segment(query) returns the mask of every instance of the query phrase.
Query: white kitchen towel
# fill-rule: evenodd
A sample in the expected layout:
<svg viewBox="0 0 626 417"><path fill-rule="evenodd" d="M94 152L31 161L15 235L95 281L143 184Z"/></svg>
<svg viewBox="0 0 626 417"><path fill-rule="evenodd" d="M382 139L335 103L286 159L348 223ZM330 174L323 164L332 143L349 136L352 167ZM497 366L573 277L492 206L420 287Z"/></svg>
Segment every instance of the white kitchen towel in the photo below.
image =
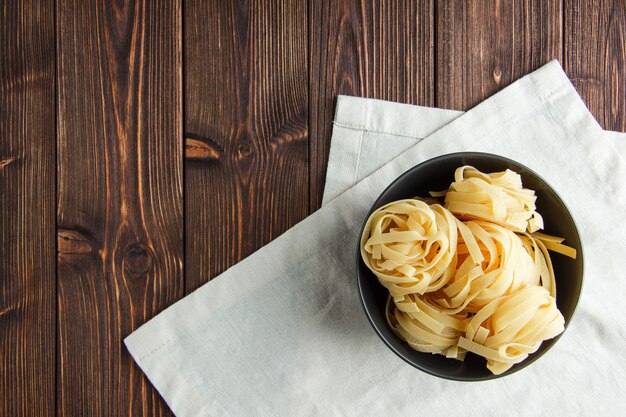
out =
<svg viewBox="0 0 626 417"><path fill-rule="evenodd" d="M130 352L177 416L307 416L520 415L623 415L625 406L620 387L626 382L626 321L624 317L626 254L626 163L616 149L624 150L623 135L604 133L585 107L557 62L551 62L463 114L367 99L339 97L323 207L272 242L148 322L124 340ZM580 229L585 255L585 283L578 309L570 326L558 343L536 363L510 376L486 382L466 383L443 380L415 370L392 353L376 335L362 312L356 288L354 256L360 227L372 202L392 180L412 166L436 156L457 151L480 151L504 155L530 167L552 184L569 207Z"/></svg>
<svg viewBox="0 0 626 417"><path fill-rule="evenodd" d="M417 106L349 96L338 96L336 121L335 119L322 206L333 199L382 166L432 133L465 113L460 111ZM620 156L626 155L626 132L602 131L601 136L612 144ZM383 120L392 120L394 124L381 130L371 126L383 126ZM365 106L368 113L362 113L350 116L359 107L361 112ZM381 118L372 122L373 117Z"/></svg>

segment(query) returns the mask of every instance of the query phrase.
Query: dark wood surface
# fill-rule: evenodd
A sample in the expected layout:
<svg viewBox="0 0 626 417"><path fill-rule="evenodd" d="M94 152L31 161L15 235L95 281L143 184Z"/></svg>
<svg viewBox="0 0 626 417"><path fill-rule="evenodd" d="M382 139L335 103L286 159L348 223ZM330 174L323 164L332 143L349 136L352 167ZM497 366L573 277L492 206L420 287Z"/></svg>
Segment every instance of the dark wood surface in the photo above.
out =
<svg viewBox="0 0 626 417"><path fill-rule="evenodd" d="M170 412L129 356L121 341L132 330L183 295L183 217L182 74L181 3L176 1L137 1L124 4L102 0L66 0L57 5L57 77L58 81L57 172L57 229L58 237L57 278L58 322L56 401L58 416L164 415Z"/></svg>
<svg viewBox="0 0 626 417"><path fill-rule="evenodd" d="M283 232L308 214L308 95L307 12L306 3L299 0L268 0L260 7L251 2L189 0L184 3L185 24L184 31L185 116L184 121L187 153L198 157L187 158L185 170L186 293L192 291ZM201 147L210 157L198 155Z"/></svg>
<svg viewBox="0 0 626 417"><path fill-rule="evenodd" d="M337 93L465 110L551 59L559 59L593 114L604 128L626 132L626 0L557 1L329 0L204 1L0 0L0 416L127 416L172 415L125 349L121 340L149 318L270 241L320 206Z"/></svg>
<svg viewBox="0 0 626 417"><path fill-rule="evenodd" d="M562 16L562 2L553 0L530 0L521 2L484 1L478 2L452 1L439 1L437 9L437 56L436 79L437 84L436 103L438 107L464 110L472 107L487 97L524 75L541 66L550 60L557 59L563 62L562 47L563 43L561 22Z"/></svg>
<svg viewBox="0 0 626 417"><path fill-rule="evenodd" d="M0 6L0 416L48 416L55 414L56 332L56 254L55 119L55 44L54 5L52 1L13 2Z"/></svg>

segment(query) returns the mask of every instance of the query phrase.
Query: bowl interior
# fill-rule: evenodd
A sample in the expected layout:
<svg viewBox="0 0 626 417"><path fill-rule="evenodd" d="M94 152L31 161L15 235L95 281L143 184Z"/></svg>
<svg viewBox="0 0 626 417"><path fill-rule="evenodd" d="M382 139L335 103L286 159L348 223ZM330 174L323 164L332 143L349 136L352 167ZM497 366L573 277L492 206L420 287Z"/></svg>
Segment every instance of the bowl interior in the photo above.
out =
<svg viewBox="0 0 626 417"><path fill-rule="evenodd" d="M562 255L551 252L557 288L557 305L564 317L567 326L574 312L581 291L583 275L583 256L580 240L575 223L565 205L553 189L539 175L517 162L497 155L465 152L445 155L429 160L407 171L393 182L381 195L374 204L364 222L375 209L389 202L416 196L428 196L428 192L446 189L453 180L456 168L465 165L471 165L483 172L495 172L510 169L521 175L524 187L535 190L537 195L537 211L543 216L545 233L566 238L564 243L577 249L577 259L573 260ZM448 379L471 381L486 380L508 375L519 370L535 361L553 345L559 337L544 342L538 350L524 361L499 375L493 375L486 367L486 360L469 352L463 362L439 355L417 352L393 333L386 322L384 310L388 292L361 260L359 249L357 246L357 277L362 304L371 323L381 338L393 351L410 364L430 374Z"/></svg>

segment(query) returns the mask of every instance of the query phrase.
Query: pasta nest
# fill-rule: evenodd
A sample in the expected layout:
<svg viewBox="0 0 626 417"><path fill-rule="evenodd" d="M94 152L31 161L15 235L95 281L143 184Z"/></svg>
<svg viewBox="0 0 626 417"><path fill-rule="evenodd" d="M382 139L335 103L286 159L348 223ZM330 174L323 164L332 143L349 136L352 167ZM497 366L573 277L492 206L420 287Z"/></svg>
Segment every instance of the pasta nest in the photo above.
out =
<svg viewBox="0 0 626 417"><path fill-rule="evenodd" d="M392 297L400 299L406 294L422 294L442 288L451 278L454 271L449 267L455 256L457 244L457 221L451 213L439 204L428 205L423 201L412 199L406 199L384 205L372 214L366 223L361 242L361 255L366 265L378 278L381 284L388 289Z"/></svg>
<svg viewBox="0 0 626 417"><path fill-rule="evenodd" d="M457 222L460 235L455 258L449 267L453 271L451 280L440 290L427 295L426 300L452 314L462 311L475 313L494 299L507 295L523 286L538 285L544 283L547 289L554 290L553 280L544 255L531 237L519 235L499 225L484 221Z"/></svg>
<svg viewBox="0 0 626 417"><path fill-rule="evenodd" d="M465 337L459 337L458 348L473 352L487 359L487 367L495 374L499 374L507 370L513 365L522 361L537 350L543 341L554 337L563 332L564 328L564 319L557 307L555 299L546 289L540 286L531 286L521 288L507 296L494 299L471 318L467 324Z"/></svg>
<svg viewBox="0 0 626 417"><path fill-rule="evenodd" d="M452 213L464 219L479 219L489 221L519 232L535 232L543 227L543 219L536 210L536 196L534 190L523 188L521 177L518 173L508 169L502 172L490 173L484 173L471 166L465 166L455 170L455 181L451 183L449 189L445 191L430 193L435 196L445 196L444 206Z"/></svg>

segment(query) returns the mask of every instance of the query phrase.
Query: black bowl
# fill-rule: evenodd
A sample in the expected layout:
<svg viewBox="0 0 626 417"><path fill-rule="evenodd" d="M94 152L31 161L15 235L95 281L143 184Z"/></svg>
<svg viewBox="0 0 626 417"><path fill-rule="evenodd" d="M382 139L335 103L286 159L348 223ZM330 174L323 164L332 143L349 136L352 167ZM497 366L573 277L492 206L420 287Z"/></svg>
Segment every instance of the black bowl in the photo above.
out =
<svg viewBox="0 0 626 417"><path fill-rule="evenodd" d="M359 241L366 221L370 214L378 208L392 201L419 196L427 197L429 191L446 189L454 179L454 173L457 168L464 165L471 165L483 172L499 172L508 168L521 175L524 187L535 190L537 195L537 211L543 216L545 228L542 232L566 238L564 243L575 248L577 252L577 258L573 260L562 255L551 252L555 275L557 292L557 305L565 320L566 329L574 313L581 291L583 279L583 256L580 238L574 221L565 205L554 190L537 174L518 162L496 155L471 152L463 152L440 156L424 162L410 169L395 180L380 196L373 205L365 219L359 235ZM357 279L362 304L369 320L380 337L391 350L411 365L427 373L450 380L477 381L493 379L509 375L533 363L553 346L560 336L543 342L538 351L500 375L493 375L486 367L486 359L468 352L463 362L440 355L418 352L394 334L388 325L385 316L385 308L388 292L378 281L376 277L366 266L360 257L360 244L357 244Z"/></svg>

